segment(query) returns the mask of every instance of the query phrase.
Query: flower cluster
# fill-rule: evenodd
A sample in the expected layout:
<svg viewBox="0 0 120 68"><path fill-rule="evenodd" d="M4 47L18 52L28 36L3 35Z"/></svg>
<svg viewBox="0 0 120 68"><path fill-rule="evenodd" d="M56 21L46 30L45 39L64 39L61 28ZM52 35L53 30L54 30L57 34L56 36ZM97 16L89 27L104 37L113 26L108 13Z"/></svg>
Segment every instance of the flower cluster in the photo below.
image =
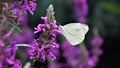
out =
<svg viewBox="0 0 120 68"><path fill-rule="evenodd" d="M16 31L11 37L11 41L16 41L16 43L20 43L18 44L23 43L30 44L33 39L33 32L28 26L24 24L24 26L21 26L22 32Z"/></svg>
<svg viewBox="0 0 120 68"><path fill-rule="evenodd" d="M87 0L74 0L74 11L77 18L77 21L83 23L87 23L86 17L88 14L88 7Z"/></svg>
<svg viewBox="0 0 120 68"><path fill-rule="evenodd" d="M1 4L0 2L0 6L2 6L1 10L0 11L1 12L0 17L0 21L1 25L0 24L1 29L0 30L1 31L4 33L0 33L1 36L5 35L3 34L10 35L11 35L13 31L13 30L17 29L17 30L21 31L19 27L20 23L22 25L26 20L27 19L26 16L28 10L32 15L33 13L33 12L36 8L36 2L35 4L36 0L15 0L13 1L7 2L6 0L4 3L4 0ZM11 29L11 31L9 31L9 27L11 26L15 28ZM6 27L3 27L1 26L5 26Z"/></svg>
<svg viewBox="0 0 120 68"><path fill-rule="evenodd" d="M33 15L34 10L35 10L37 5L36 4L36 0L16 0L9 2L5 1L4 3L4 0L1 4L0 2L0 6L2 6L0 13L1 11L2 13L0 15L0 19L2 16L2 19L8 20L6 21L12 24L16 24L16 22L18 26L19 24L23 23L24 20L26 15L27 15L27 11L31 12L29 13Z"/></svg>
<svg viewBox="0 0 120 68"><path fill-rule="evenodd" d="M26 15L28 10L32 15L36 7L36 0L18 0L2 1L4 0L0 1L0 10L1 8L0 13L0 68L20 68L22 67L20 61L16 59L16 52L18 48L15 45L18 43L24 43L22 42L26 43L26 42L28 43L32 41L26 41L26 39L24 38L20 38L26 35L29 40L33 38L29 37L33 35L30 34L31 32L24 23L26 23L27 20ZM23 32L25 32L26 33L14 32L17 30L22 31L20 28L18 27L20 27L19 24L21 24L22 28L22 29L26 28L26 30L23 30Z"/></svg>
<svg viewBox="0 0 120 68"><path fill-rule="evenodd" d="M100 57L103 53L102 49L101 48L102 44L103 46L104 41L102 37L100 36L99 35L98 29L96 27L93 31L94 36L91 40L90 44L92 45L91 54L92 54L91 58L89 58L91 61L93 68L97 62L98 64L99 59L99 55Z"/></svg>
<svg viewBox="0 0 120 68"><path fill-rule="evenodd" d="M36 0L22 0L18 1L20 0L16 0L11 3L12 7L10 10L10 15L13 19L13 17L18 20L18 22L22 23L22 20L25 15L26 17L27 11L31 12L29 13L33 15L33 12L36 8Z"/></svg>
<svg viewBox="0 0 120 68"><path fill-rule="evenodd" d="M21 64L20 61L15 58L16 53L17 49L17 48L14 43L12 43L7 47L5 47L5 45L1 39L0 46L0 68L21 68Z"/></svg>
<svg viewBox="0 0 120 68"><path fill-rule="evenodd" d="M82 55L81 56L81 51L79 47L80 46L77 46L73 47L68 41L64 41L62 46L63 52L63 56L66 60L68 65L72 67L81 68L81 60L80 59Z"/></svg>
<svg viewBox="0 0 120 68"><path fill-rule="evenodd" d="M96 39L96 37L90 41L92 42L91 43L96 45L92 45L92 47L91 51L87 50L84 44L78 45L80 46L72 46L68 41L64 41L61 47L62 51L62 55L59 55L59 58L61 56L66 60L62 62L56 61L55 62L51 61L48 67L49 68L62 68L63 67L68 68L72 67L70 68L94 68L96 65L99 59L99 57L102 53L100 52L103 50L100 50L100 46L103 44L103 40L100 36L99 38L97 37ZM59 51L58 54L60 54Z"/></svg>
<svg viewBox="0 0 120 68"><path fill-rule="evenodd" d="M13 12L17 13L15 14L17 15L21 14L18 12L22 12L26 14L27 12L25 11L29 11L33 16L33 12L36 8L36 0L24 0L18 1L20 0L16 0L12 3L13 7L12 10L13 8Z"/></svg>
<svg viewBox="0 0 120 68"><path fill-rule="evenodd" d="M53 10L53 6L51 4L48 9L47 13L49 14L51 14L46 17L43 17L41 18L45 21L44 22L43 24L38 24L37 28L34 29L37 30L33 33L37 34L35 33L40 33L39 38L35 39L32 44L31 47L30 52L29 50L30 56L31 59L35 59L45 61L46 57L48 57L52 59L52 60L56 59L55 55L53 54L52 49L60 48L59 47L59 46L56 42L56 37L58 33L59 35L60 31L58 30L58 26L56 24L56 20L54 20Z"/></svg>

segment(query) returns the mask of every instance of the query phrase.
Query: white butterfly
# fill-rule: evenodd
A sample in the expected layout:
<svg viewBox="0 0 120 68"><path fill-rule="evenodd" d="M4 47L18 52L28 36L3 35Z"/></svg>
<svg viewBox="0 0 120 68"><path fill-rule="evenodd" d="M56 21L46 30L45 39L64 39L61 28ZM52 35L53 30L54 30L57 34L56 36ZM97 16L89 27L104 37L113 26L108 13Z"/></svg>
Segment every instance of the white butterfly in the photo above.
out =
<svg viewBox="0 0 120 68"><path fill-rule="evenodd" d="M76 45L81 43L84 39L85 37L86 32L87 33L89 29L87 25L86 24L76 23L72 23L62 26L60 24L59 29L60 29L62 33L65 37L72 45Z"/></svg>
<svg viewBox="0 0 120 68"><path fill-rule="evenodd" d="M31 68L31 66L30 62L27 62L23 68Z"/></svg>

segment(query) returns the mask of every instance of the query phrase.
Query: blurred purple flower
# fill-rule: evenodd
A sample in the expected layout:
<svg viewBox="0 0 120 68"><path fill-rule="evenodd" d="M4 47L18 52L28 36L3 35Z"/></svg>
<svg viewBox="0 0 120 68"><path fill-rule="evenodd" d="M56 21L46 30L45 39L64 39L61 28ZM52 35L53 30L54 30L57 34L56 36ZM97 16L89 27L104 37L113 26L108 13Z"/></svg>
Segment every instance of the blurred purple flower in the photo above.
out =
<svg viewBox="0 0 120 68"><path fill-rule="evenodd" d="M91 53L97 54L101 56L103 53L102 49L98 48L100 47L96 48L93 46L95 48L91 50L93 52Z"/></svg>
<svg viewBox="0 0 120 68"><path fill-rule="evenodd" d="M27 11L31 13L30 14L34 15L33 14L33 13L36 8L37 4L36 5L36 0L15 0L9 4L12 4L10 5L11 9L9 11L11 12L8 12L9 16L11 20L12 23L13 21L13 23L17 21L18 22L20 23L17 25L21 24L26 23L27 19L26 17L27 15Z"/></svg>
<svg viewBox="0 0 120 68"><path fill-rule="evenodd" d="M94 59L93 58L89 58L88 61L89 68L94 68L96 65L96 63Z"/></svg>
<svg viewBox="0 0 120 68"><path fill-rule="evenodd" d="M33 34L32 30L29 30L31 29L26 26L23 26L22 28L22 32L16 31L11 38L12 41L16 41L16 43L26 43L30 44L33 39Z"/></svg>
<svg viewBox="0 0 120 68"><path fill-rule="evenodd" d="M102 37L94 37L91 41L92 48L91 50L91 54L92 54L91 59L93 62L91 63L94 63L94 65L92 64L94 68L95 65L99 60L99 55L100 57L103 53L102 49L100 48L103 44L104 41Z"/></svg>
<svg viewBox="0 0 120 68"><path fill-rule="evenodd" d="M15 60L13 65L12 68L21 68L21 64L19 60Z"/></svg>
<svg viewBox="0 0 120 68"><path fill-rule="evenodd" d="M60 65L59 65L55 62L53 62L51 61L48 66L47 68L61 68Z"/></svg>
<svg viewBox="0 0 120 68"><path fill-rule="evenodd" d="M26 16L22 16L17 20L19 21L21 25L27 25L28 21L28 17Z"/></svg>
<svg viewBox="0 0 120 68"><path fill-rule="evenodd" d="M18 8L20 9L20 11L26 14L27 12L25 11L29 11L33 16L33 12L36 8L37 4L36 5L36 0L25 0L19 1L17 0L13 2L13 7L14 5L13 9Z"/></svg>
<svg viewBox="0 0 120 68"><path fill-rule="evenodd" d="M87 23L86 17L88 13L88 7L87 0L74 0L74 11L77 18L77 21L81 23Z"/></svg>
<svg viewBox="0 0 120 68"><path fill-rule="evenodd" d="M14 7L11 11L11 13L12 13L17 17L19 17L21 14L21 12L19 8L17 6L15 9Z"/></svg>
<svg viewBox="0 0 120 68"><path fill-rule="evenodd" d="M93 38L91 41L91 45L96 46L97 45L101 46L102 45L104 40L103 39L102 37L95 37L97 38Z"/></svg>
<svg viewBox="0 0 120 68"><path fill-rule="evenodd" d="M63 50L62 54L63 53L62 55L65 59L66 61L67 62L63 63L67 65L64 65L64 67L69 68L69 67L76 68L86 68L84 67L90 68L94 68L99 59L97 56L98 56L101 54L97 52L101 52L101 51L96 52L98 51L95 52L97 53L93 52L88 51L90 52L87 51L89 50L84 50L84 52L83 51L79 46L72 46L68 41L64 41L61 47L62 47L62 52ZM87 54L85 55L83 55L83 53ZM60 65L58 62L57 65ZM63 66L63 64L61 65Z"/></svg>
<svg viewBox="0 0 120 68"><path fill-rule="evenodd" d="M95 67L95 64L98 63L99 60L99 56L101 56L103 54L103 50L101 49L101 46L103 45L104 42L104 39L103 38L99 36L99 32L98 32L98 29L96 28L93 29L93 34L94 34L94 37L91 39L90 43L92 45L91 53L92 54L91 57L89 59L92 60L90 61L91 63L93 63L93 64L91 64L92 66ZM92 61L92 62L91 61Z"/></svg>
<svg viewBox="0 0 120 68"><path fill-rule="evenodd" d="M15 44L13 43L12 43L7 47L0 47L0 68L21 68L21 65L18 59L17 61L15 58L17 47L13 45Z"/></svg>
<svg viewBox="0 0 120 68"><path fill-rule="evenodd" d="M4 45L3 41L1 39L0 41L0 47L3 47Z"/></svg>
<svg viewBox="0 0 120 68"><path fill-rule="evenodd" d="M27 10L33 15L33 11L36 9L36 5L38 4L34 3L37 1L35 0L24 0L22 5L21 6L22 9Z"/></svg>
<svg viewBox="0 0 120 68"><path fill-rule="evenodd" d="M74 66L78 68L79 66L80 64L81 66L81 60L80 62L81 54L79 46L72 46L68 41L64 41L62 45L63 53L63 55L67 61L67 62L69 65L74 67Z"/></svg>
<svg viewBox="0 0 120 68"><path fill-rule="evenodd" d="M13 31L10 31L4 35L3 38L4 39L5 39L11 36L12 32Z"/></svg>

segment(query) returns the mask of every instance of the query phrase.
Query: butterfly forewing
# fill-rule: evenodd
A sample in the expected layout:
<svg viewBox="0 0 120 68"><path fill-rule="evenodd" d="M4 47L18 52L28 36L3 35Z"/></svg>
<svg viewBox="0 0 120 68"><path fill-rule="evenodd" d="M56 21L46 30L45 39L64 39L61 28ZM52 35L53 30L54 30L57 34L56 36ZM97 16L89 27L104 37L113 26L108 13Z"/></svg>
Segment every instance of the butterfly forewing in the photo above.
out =
<svg viewBox="0 0 120 68"><path fill-rule="evenodd" d="M85 34L86 34L88 30L88 26L83 24L77 23L71 23L69 24L68 24L64 26L61 27L62 31L62 33L66 38L72 45L76 45L80 43L84 40Z"/></svg>

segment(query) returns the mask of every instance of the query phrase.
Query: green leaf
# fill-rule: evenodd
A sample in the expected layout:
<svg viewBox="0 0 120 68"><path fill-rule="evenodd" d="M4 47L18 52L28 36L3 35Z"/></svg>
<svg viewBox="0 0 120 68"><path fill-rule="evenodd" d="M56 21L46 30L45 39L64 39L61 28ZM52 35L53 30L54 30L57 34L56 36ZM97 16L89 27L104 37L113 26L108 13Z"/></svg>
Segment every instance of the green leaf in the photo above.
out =
<svg viewBox="0 0 120 68"><path fill-rule="evenodd" d="M120 9L119 5L118 5L114 3L102 1L101 4L102 9L106 11L116 15L120 15Z"/></svg>
<svg viewBox="0 0 120 68"><path fill-rule="evenodd" d="M12 27L11 31L13 31L17 30L21 32L23 32L18 25L19 24L10 24Z"/></svg>
<svg viewBox="0 0 120 68"><path fill-rule="evenodd" d="M32 66L35 62L35 60L31 60L28 62L30 62Z"/></svg>

